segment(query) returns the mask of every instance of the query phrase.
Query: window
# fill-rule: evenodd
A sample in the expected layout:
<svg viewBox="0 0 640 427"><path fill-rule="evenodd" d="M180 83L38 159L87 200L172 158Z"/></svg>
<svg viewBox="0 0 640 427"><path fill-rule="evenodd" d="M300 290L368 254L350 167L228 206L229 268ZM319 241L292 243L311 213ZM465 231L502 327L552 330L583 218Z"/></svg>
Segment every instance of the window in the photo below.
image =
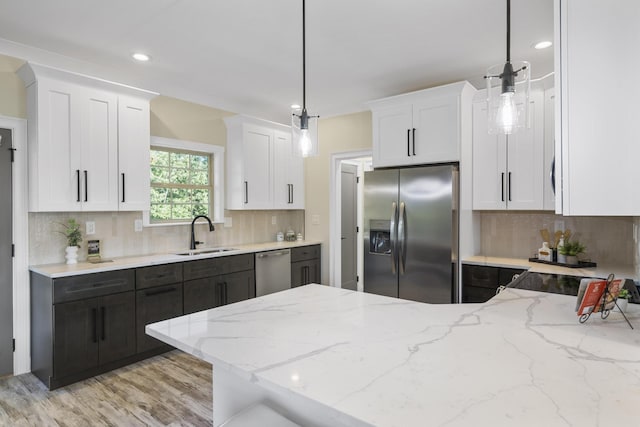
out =
<svg viewBox="0 0 640 427"><path fill-rule="evenodd" d="M223 210L222 201L222 177L224 176L222 155L224 151L222 147L206 144L175 140L166 138L152 137L151 143L150 186L150 210L145 213L145 224L150 225L175 224L189 222L197 215L207 215L215 222L223 222L222 214Z"/></svg>

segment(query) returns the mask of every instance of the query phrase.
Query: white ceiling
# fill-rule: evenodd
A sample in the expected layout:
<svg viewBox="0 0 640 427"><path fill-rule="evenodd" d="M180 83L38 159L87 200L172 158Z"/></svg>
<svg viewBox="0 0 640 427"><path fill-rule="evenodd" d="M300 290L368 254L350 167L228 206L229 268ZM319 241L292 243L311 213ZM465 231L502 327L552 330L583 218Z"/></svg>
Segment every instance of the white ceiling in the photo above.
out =
<svg viewBox="0 0 640 427"><path fill-rule="evenodd" d="M285 123L289 120L289 104L302 102L301 0L0 0L0 53L128 84L175 97L235 112L248 114ZM465 79L482 86L482 76L488 66L505 62L506 0L307 0L307 107L310 113L327 116L365 110L365 101ZM532 46L536 41L553 40L553 0L512 0L512 60L530 60L534 78L553 71L553 48L537 52ZM153 57L149 63L136 63L129 55L135 51L144 51Z"/></svg>

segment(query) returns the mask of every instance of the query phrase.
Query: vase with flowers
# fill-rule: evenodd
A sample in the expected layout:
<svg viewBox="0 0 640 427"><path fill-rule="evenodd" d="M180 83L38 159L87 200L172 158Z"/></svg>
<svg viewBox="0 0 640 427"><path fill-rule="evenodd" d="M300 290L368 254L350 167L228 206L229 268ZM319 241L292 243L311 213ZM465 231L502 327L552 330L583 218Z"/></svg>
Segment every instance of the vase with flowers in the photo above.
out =
<svg viewBox="0 0 640 427"><path fill-rule="evenodd" d="M82 240L82 235L80 229L80 224L73 218L69 218L65 224L59 224L64 227L62 231L57 231L66 237L67 241L67 246L65 249L65 254L66 264L77 264L78 251L80 244Z"/></svg>

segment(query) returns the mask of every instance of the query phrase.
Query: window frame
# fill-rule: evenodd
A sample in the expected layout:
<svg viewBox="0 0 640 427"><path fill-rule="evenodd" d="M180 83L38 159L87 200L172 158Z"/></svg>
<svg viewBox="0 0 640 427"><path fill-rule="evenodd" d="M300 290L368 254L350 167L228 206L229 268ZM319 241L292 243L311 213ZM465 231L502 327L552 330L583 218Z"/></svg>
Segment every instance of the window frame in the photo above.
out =
<svg viewBox="0 0 640 427"><path fill-rule="evenodd" d="M150 146L150 150L154 147L163 148L180 151L185 151L205 153L211 155L211 166L213 169L211 176L213 192L213 197L210 201L210 218L213 223L224 223L224 157L225 147L216 145L176 139L155 136L151 136ZM150 219L150 213L148 209L143 212L143 223L145 227L172 226L189 224L188 221L165 222L159 223L152 223ZM149 180L149 193L151 193L151 184Z"/></svg>

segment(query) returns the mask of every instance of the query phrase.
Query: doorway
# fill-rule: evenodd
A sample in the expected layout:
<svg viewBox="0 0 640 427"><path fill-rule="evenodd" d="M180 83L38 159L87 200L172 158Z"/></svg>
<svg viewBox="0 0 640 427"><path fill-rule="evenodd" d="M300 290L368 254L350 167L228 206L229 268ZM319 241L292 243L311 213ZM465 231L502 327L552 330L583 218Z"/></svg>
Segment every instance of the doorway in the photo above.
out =
<svg viewBox="0 0 640 427"><path fill-rule="evenodd" d="M362 191L364 170L371 170L371 151L342 152L331 154L330 214L330 258L329 262L330 272L330 285L348 289L362 291L363 263L362 232Z"/></svg>
<svg viewBox="0 0 640 427"><path fill-rule="evenodd" d="M0 377L13 374L13 229L12 218L13 214L12 207L12 157L13 151L12 132L8 129L0 128Z"/></svg>

